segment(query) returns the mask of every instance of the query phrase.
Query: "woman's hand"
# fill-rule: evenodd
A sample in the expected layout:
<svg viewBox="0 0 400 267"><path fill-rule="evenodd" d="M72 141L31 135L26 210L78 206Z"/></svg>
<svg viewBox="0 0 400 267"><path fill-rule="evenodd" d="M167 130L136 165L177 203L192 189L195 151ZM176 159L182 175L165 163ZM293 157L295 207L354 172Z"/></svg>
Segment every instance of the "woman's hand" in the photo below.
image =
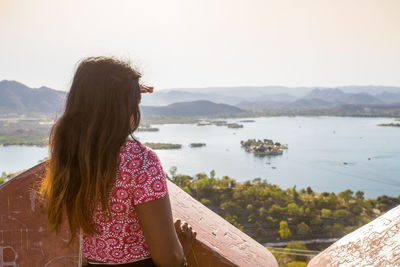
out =
<svg viewBox="0 0 400 267"><path fill-rule="evenodd" d="M174 223L175 229L182 247L183 249L184 254L186 255L190 252L192 245L193 241L197 238L196 237L197 234L188 223L179 219L176 219Z"/></svg>
<svg viewBox="0 0 400 267"><path fill-rule="evenodd" d="M140 84L140 89L141 93L152 93L154 89L154 87L151 87Z"/></svg>

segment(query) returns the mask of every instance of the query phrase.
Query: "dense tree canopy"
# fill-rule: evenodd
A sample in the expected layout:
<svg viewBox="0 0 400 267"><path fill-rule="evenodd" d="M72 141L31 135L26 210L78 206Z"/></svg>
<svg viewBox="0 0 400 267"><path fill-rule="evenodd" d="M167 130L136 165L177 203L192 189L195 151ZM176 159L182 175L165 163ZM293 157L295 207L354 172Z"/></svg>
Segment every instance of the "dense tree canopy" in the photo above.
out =
<svg viewBox="0 0 400 267"><path fill-rule="evenodd" d="M202 203L223 217L228 221L260 242L267 242L286 239L299 240L303 239L340 237L372 220L388 210L400 204L400 198L382 196L375 199L364 199L364 193L358 190L355 194L352 190L346 190L337 194L327 192L319 193L315 192L309 187L299 190L295 187L283 189L260 178L256 178L250 181L239 182L227 176L220 178L215 178L215 172L211 170L210 177L203 173L193 176L177 174L176 168L171 168L168 178Z"/></svg>

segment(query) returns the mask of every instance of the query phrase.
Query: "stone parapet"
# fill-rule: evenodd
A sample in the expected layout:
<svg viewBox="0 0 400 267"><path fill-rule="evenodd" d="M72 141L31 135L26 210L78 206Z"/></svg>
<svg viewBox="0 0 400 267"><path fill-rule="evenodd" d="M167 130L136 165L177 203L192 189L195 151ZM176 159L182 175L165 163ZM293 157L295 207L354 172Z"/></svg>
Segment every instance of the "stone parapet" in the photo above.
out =
<svg viewBox="0 0 400 267"><path fill-rule="evenodd" d="M78 254L78 245L67 246L69 235L66 225L62 227L61 233L57 235L48 231L47 219L43 208L39 203L34 187L38 185L44 173L44 162L22 173L0 186L0 267L36 267L50 266L54 267L77 266ZM168 187L174 217L178 217L190 223L197 232L197 238L188 257L189 266L213 266L217 267L240 266L265 266L278 267L277 262L271 253L264 247L226 221L193 198L174 184L168 181Z"/></svg>
<svg viewBox="0 0 400 267"><path fill-rule="evenodd" d="M309 262L308 267L315 267L327 266L331 267L338 266L348 267L352 266L356 267L363 266L387 266L389 267L400 266L400 205L369 223L340 239L315 257Z"/></svg>

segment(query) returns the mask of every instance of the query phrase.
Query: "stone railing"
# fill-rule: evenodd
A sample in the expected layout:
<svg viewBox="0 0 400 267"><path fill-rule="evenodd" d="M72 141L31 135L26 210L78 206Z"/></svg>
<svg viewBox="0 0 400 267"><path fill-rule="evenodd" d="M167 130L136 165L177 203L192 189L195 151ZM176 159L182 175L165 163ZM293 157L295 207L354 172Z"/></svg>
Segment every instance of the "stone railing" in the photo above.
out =
<svg viewBox="0 0 400 267"><path fill-rule="evenodd" d="M44 171L44 162L26 171L0 186L0 267L10 267L77 266L78 252L77 244L67 247L69 233L65 224L59 236L47 231L47 220L43 209L39 203L34 188L39 183ZM168 187L174 216L189 222L198 233L193 249L188 256L189 266L270 266L277 267L278 265L274 257L267 249L233 226L190 196L172 183L168 182ZM309 262L308 266L312 267L333 266L400 266L400 206L393 209L371 222L340 239Z"/></svg>
<svg viewBox="0 0 400 267"><path fill-rule="evenodd" d="M369 223L340 239L311 260L308 265L309 267L334 266L340 266L347 267L352 266L356 267L365 266L385 266L389 267L400 266L400 205Z"/></svg>
<svg viewBox="0 0 400 267"><path fill-rule="evenodd" d="M33 267L54 266L58 267L67 266L77 266L78 252L78 245L67 246L69 233L65 224L59 236L49 232L46 218L43 208L39 203L34 188L39 183L44 171L44 162L26 171L0 186L0 267ZM174 217L178 217L190 223L197 232L197 239L188 257L189 266L267 266L278 267L277 261L267 249L236 228L187 194L174 184L168 182L168 186Z"/></svg>

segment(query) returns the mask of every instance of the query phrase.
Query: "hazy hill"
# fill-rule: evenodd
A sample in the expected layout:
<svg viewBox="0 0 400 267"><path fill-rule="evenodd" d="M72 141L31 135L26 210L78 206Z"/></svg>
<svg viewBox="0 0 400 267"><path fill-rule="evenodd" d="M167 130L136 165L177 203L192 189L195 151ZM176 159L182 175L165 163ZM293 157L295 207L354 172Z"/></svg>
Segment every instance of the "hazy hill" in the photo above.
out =
<svg viewBox="0 0 400 267"><path fill-rule="evenodd" d="M377 116L400 117L400 103L394 103L392 104L369 105L360 105L348 104L340 106L335 107L331 109L331 112L335 114L345 116L349 114L355 115L370 116Z"/></svg>
<svg viewBox="0 0 400 267"><path fill-rule="evenodd" d="M384 102L379 99L375 97L365 93L346 93L338 89L334 88L328 89L315 89L302 98L307 99L317 99L336 104L381 104Z"/></svg>
<svg viewBox="0 0 400 267"><path fill-rule="evenodd" d="M178 116L190 117L191 116L203 116L226 115L234 115L242 113L245 113L245 111L237 107L226 104L219 104L204 100L200 100L198 101L186 102L176 103L165 106L160 107L156 106L141 106L141 110L144 116L153 115Z"/></svg>
<svg viewBox="0 0 400 267"><path fill-rule="evenodd" d="M274 86L234 86L232 87L215 87L193 88L176 88L170 90L179 91L189 91L195 93L205 93L207 94L214 93L226 96L232 96L242 98L256 98L261 97L266 95L287 94L291 95L295 97L300 97L306 94L310 91L316 87L296 87Z"/></svg>
<svg viewBox="0 0 400 267"><path fill-rule="evenodd" d="M380 86L346 86L334 88L314 87L296 87L274 86L241 86L239 87L215 87L193 88L178 88L156 91L151 95L146 95L142 100L143 104L152 106L167 105L173 103L186 101L207 100L214 102L241 106L247 103L264 101L271 102L287 103L296 101L306 96L315 90L324 91L334 91L338 90L343 94L349 94L343 103L358 103L357 98L365 98L365 93L372 96L386 92L400 96L400 87ZM363 104L370 103L379 103L379 101L370 99L366 99L358 101ZM360 93L364 94L357 96ZM353 95L353 100L350 95Z"/></svg>
<svg viewBox="0 0 400 267"><path fill-rule="evenodd" d="M161 106L170 104L178 102L184 102L202 100L206 100L211 101L217 103L223 103L233 105L237 105L242 102L263 101L271 101L275 102L288 103L298 98L294 96L287 93L283 93L269 94L266 93L243 90L239 94L233 90L229 93L227 90L223 91L209 92L198 92L198 89L194 89L197 91L189 91L190 89L187 91L171 90L156 91L152 94L146 95L142 98L142 103L145 105L157 106Z"/></svg>
<svg viewBox="0 0 400 267"><path fill-rule="evenodd" d="M236 106L245 110L252 111L260 111L269 109L274 108L279 108L285 105L281 102L278 102L265 100L263 101L243 101L237 104Z"/></svg>
<svg viewBox="0 0 400 267"><path fill-rule="evenodd" d="M234 96L226 95L221 95L217 93L212 93L194 92L188 91L166 90L161 91L156 91L153 93L144 95L141 102L143 105L160 106L168 105L173 103L182 102L187 102L201 100L206 100L218 103L233 104L240 102L244 98Z"/></svg>
<svg viewBox="0 0 400 267"><path fill-rule="evenodd" d="M4 80L0 82L0 113L4 114L11 113L16 113L20 114L29 113L53 113L62 111L66 96L66 92L62 91L58 91L47 87L34 88L30 88L20 82Z"/></svg>
<svg viewBox="0 0 400 267"><path fill-rule="evenodd" d="M264 95L257 97L247 97L248 101L266 101L280 103L289 103L294 101L298 98L294 96L287 93L280 93L278 94L272 94Z"/></svg>
<svg viewBox="0 0 400 267"><path fill-rule="evenodd" d="M295 110L296 112L300 109L308 110L309 109L325 109L335 107L340 107L344 105L381 105L393 103L397 101L385 102L380 100L386 98L397 99L396 96L400 98L400 94L398 95L394 93L387 93L380 95L381 99L366 93L348 93L336 88L324 88L326 89L317 88L312 90L302 97L286 102L279 102L267 100L248 101L244 101L238 104L237 106L247 110L256 111L267 111L276 110L285 111L283 110L291 111Z"/></svg>
<svg viewBox="0 0 400 267"><path fill-rule="evenodd" d="M309 108L327 108L332 107L335 105L332 102L317 98L303 98L298 100L297 100L289 104L288 106L292 107Z"/></svg>
<svg viewBox="0 0 400 267"><path fill-rule="evenodd" d="M188 91L194 93L216 93L222 95L227 95L239 97L258 97L264 95L280 94L284 93L289 94L296 97L302 97L313 90L317 88L324 89L330 89L327 87L319 87L315 86L311 87L297 87L275 86L239 86L237 87L215 87L193 88L175 88L169 90L180 91ZM348 86L343 86L335 87L343 92L348 93L366 93L372 95L381 94L379 93L387 92L400 94L400 87L389 86L359 85L352 85ZM170 91L168 90L161 90L164 91Z"/></svg>
<svg viewBox="0 0 400 267"><path fill-rule="evenodd" d="M381 94L379 93L388 92L393 93L400 94L400 87L388 86L368 85L358 86L353 85L349 86L345 86L337 87L337 88L346 93L366 93L372 95Z"/></svg>
<svg viewBox="0 0 400 267"><path fill-rule="evenodd" d="M20 82L4 80L0 82L0 111L2 115L7 114L51 113L62 112L67 93L63 91L59 91L45 87L35 88L30 88ZM185 99L202 98L207 97L206 94L183 92L176 92L172 91L167 94L166 98L170 101L175 101L175 103L160 107L141 105L141 110L144 115L152 115L156 114L170 116L193 116L216 115L232 115L245 112L242 109L228 104L217 104L210 101L203 100L199 101L181 101ZM152 94L147 94L142 98L150 97ZM223 99L230 99L223 96L219 96ZM230 98L235 100L235 97Z"/></svg>
<svg viewBox="0 0 400 267"><path fill-rule="evenodd" d="M346 115L352 110L357 110L357 114L366 113L374 115L373 111L384 111L383 115L387 114L386 110L392 114L397 114L397 105L390 105L400 103L400 87L376 86L348 86L333 88L300 87L268 86L260 87L248 86L238 87L181 88L170 90L156 91L152 94L143 94L141 108L144 115L185 116L183 117L195 116L234 115L248 111L269 115L280 115L285 114L296 115L307 114L310 110L316 114L322 109L324 115L329 115L331 111L337 114L339 110L343 110ZM35 88L30 88L18 82L3 80L0 84L0 112L2 116L9 114L52 113L62 111L67 93L63 91L59 91L45 87ZM391 106L386 109L386 105Z"/></svg>
<svg viewBox="0 0 400 267"><path fill-rule="evenodd" d="M400 91L399 93L395 93L387 92L386 91L376 95L374 96L384 102L389 103L400 103Z"/></svg>

